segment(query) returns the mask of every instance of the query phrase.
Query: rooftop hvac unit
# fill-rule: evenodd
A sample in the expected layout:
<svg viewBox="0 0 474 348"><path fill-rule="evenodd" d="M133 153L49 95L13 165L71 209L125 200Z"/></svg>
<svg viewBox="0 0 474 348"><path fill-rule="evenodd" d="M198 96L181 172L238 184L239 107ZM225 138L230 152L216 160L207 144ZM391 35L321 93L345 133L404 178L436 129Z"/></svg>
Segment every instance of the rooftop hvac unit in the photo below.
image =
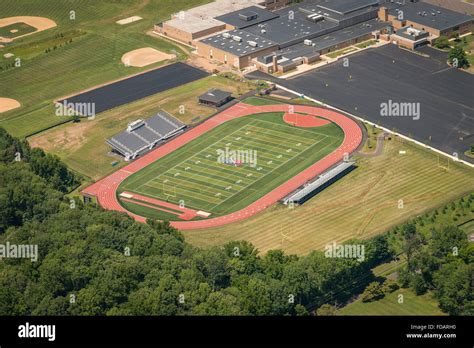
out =
<svg viewBox="0 0 474 348"><path fill-rule="evenodd" d="M143 125L144 125L144 121L140 119L135 121L134 121L128 124L127 131L130 132L131 132L140 127Z"/></svg>
<svg viewBox="0 0 474 348"><path fill-rule="evenodd" d="M265 28L264 30L263 28L261 31L261 34L265 34L266 32Z"/></svg>
<svg viewBox="0 0 474 348"><path fill-rule="evenodd" d="M323 20L324 18L324 16L317 14L313 14L308 16L307 15L307 19L312 22L316 23Z"/></svg>
<svg viewBox="0 0 474 348"><path fill-rule="evenodd" d="M242 38L239 36L235 36L237 35L233 36L233 40L237 42L242 42Z"/></svg>
<svg viewBox="0 0 474 348"><path fill-rule="evenodd" d="M305 38L304 43L305 45L310 46L313 44L312 40L306 39Z"/></svg>
<svg viewBox="0 0 474 348"><path fill-rule="evenodd" d="M223 37L228 39L231 38L231 34L229 33L223 33Z"/></svg>
<svg viewBox="0 0 474 348"><path fill-rule="evenodd" d="M248 41L248 44L253 47L258 47L258 43L254 41Z"/></svg>

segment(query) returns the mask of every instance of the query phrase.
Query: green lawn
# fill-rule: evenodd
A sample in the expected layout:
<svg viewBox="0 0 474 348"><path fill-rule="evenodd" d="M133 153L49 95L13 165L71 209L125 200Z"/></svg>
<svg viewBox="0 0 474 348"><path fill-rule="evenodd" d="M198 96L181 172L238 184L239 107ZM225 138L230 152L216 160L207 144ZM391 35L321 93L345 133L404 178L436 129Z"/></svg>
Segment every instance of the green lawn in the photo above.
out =
<svg viewBox="0 0 474 348"><path fill-rule="evenodd" d="M416 296L410 289L399 289L394 292L377 301L365 303L359 300L356 301L344 307L338 311L338 315L359 316L367 315L382 316L399 316L422 315L430 316L445 315L439 308L436 299L435 300L430 292L421 296ZM403 302L399 303L400 294L403 296Z"/></svg>
<svg viewBox="0 0 474 348"><path fill-rule="evenodd" d="M344 49L342 49L331 53L325 54L330 58L335 58L341 55L342 55L355 51L357 51L357 49L353 47L348 47Z"/></svg>
<svg viewBox="0 0 474 348"><path fill-rule="evenodd" d="M249 105L256 106L272 105L277 104L282 104L284 103L276 100L263 97L248 97L250 98L246 98L243 102Z"/></svg>
<svg viewBox="0 0 474 348"><path fill-rule="evenodd" d="M459 42L455 44L458 45L464 48L464 49L467 53L467 57L470 64L469 72L474 72L474 35L470 35L466 36L465 38L461 38ZM466 42L463 41L466 40Z"/></svg>
<svg viewBox="0 0 474 348"><path fill-rule="evenodd" d="M128 191L178 204L182 199L187 207L209 212L216 216L228 214L245 207L336 149L342 142L343 132L337 125L331 124L322 127L303 129L288 125L282 120L283 113L266 113L244 117L229 121L210 131L169 155L149 166L125 180L119 188L119 192ZM242 161L240 167L224 162L219 156L219 151L249 151L234 159ZM140 208L138 212L135 208L130 210L138 213L144 211Z"/></svg>
<svg viewBox="0 0 474 348"><path fill-rule="evenodd" d="M22 137L63 121L60 117L56 116L52 101L67 95L75 94L82 90L165 64L166 61L142 68L126 67L121 63L121 56L131 50L149 46L165 52L177 54L177 60L186 58L186 54L171 42L146 35L156 22L167 19L170 15L182 9L209 2L209 0L193 0L182 2L167 0L37 0L0 1L0 17L30 15L46 17L55 21L58 26L53 29L20 38L0 49L0 96L16 99L22 104L21 108L0 115L0 125L16 136ZM21 68L6 68L10 61L3 58L3 54L11 52L21 59ZM134 15L142 16L143 20L125 26L117 25L115 21ZM71 10L75 11L76 19L71 21L69 14Z"/></svg>
<svg viewBox="0 0 474 348"><path fill-rule="evenodd" d="M363 42L359 44L354 45L358 48L363 49L375 44L376 43L378 42L375 40L370 40Z"/></svg>

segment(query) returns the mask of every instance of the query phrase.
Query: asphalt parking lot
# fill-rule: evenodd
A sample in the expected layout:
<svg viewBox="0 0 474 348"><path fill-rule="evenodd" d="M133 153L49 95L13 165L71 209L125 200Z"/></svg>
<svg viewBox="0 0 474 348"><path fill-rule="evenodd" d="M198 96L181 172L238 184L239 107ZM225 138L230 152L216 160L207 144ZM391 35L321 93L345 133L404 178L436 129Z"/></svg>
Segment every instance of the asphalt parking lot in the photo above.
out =
<svg viewBox="0 0 474 348"><path fill-rule="evenodd" d="M176 63L138 75L95 89L86 92L60 101L59 103L67 102L76 104L89 103L95 103L95 114L156 94L208 76L207 72L201 70L183 63Z"/></svg>
<svg viewBox="0 0 474 348"><path fill-rule="evenodd" d="M349 65L345 67L342 60L287 80L277 80L279 84L313 98L415 139L450 154L457 153L461 159L474 163L474 161L463 154L474 141L474 75L451 68L446 63L446 54L425 46L420 52L430 54L430 58L400 49L394 45L387 45L382 47L368 50L348 56ZM381 116L381 105L391 101L397 103L419 103L421 117L391 116Z"/></svg>

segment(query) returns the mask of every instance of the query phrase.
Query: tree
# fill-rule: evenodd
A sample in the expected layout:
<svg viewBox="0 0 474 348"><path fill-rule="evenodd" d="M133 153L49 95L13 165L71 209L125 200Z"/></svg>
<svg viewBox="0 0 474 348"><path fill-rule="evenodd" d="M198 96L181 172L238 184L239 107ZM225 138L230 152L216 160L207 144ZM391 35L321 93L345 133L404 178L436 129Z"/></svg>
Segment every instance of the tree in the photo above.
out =
<svg viewBox="0 0 474 348"><path fill-rule="evenodd" d="M454 39L459 40L459 37L460 35L458 31L453 31L450 35L450 39Z"/></svg>
<svg viewBox="0 0 474 348"><path fill-rule="evenodd" d="M241 306L238 298L232 294L222 291L214 292L210 294L206 302L200 304L194 308L193 313L199 315L206 315L231 316L242 315Z"/></svg>
<svg viewBox="0 0 474 348"><path fill-rule="evenodd" d="M246 314L259 316L263 315L267 315L271 313L271 305L270 290L268 284L262 280L255 278L251 278L248 283L248 284L242 291L242 302L243 308Z"/></svg>
<svg viewBox="0 0 474 348"><path fill-rule="evenodd" d="M399 285L398 284L395 280L391 279L386 279L382 285L382 290L384 293L385 294L389 294L393 292L398 289L399 289Z"/></svg>
<svg viewBox="0 0 474 348"><path fill-rule="evenodd" d="M440 36L440 37L436 39L435 43L435 47L439 48L440 49L448 48L449 46L449 39L445 36Z"/></svg>
<svg viewBox="0 0 474 348"><path fill-rule="evenodd" d="M450 64L457 68L468 68L470 65L469 61L467 57L466 53L462 47L453 47L449 52L448 56L448 60L449 64Z"/></svg>
<svg viewBox="0 0 474 348"><path fill-rule="evenodd" d="M366 288L361 296L362 303L363 302L370 302L375 301L384 297L384 293L382 289L382 285L380 283L376 282L371 282Z"/></svg>
<svg viewBox="0 0 474 348"><path fill-rule="evenodd" d="M274 279L281 279L283 274L284 266L296 258L292 257L286 256L283 251L279 250L269 250L261 259L260 264L263 272L269 276Z"/></svg>
<svg viewBox="0 0 474 348"><path fill-rule="evenodd" d="M329 304L324 304L316 310L316 315L319 316L332 316L336 315L336 308L333 306Z"/></svg>
<svg viewBox="0 0 474 348"><path fill-rule="evenodd" d="M4 128L0 127L0 162L5 163L10 163L16 160L24 161L26 159L30 149L28 143L24 141L20 141L19 139L15 138L8 134Z"/></svg>
<svg viewBox="0 0 474 348"><path fill-rule="evenodd" d="M433 229L431 233L432 237L430 240L430 250L432 255L438 258L443 258L455 256L459 253L459 250L468 245L467 237L465 232L460 229L456 226L446 226L441 228Z"/></svg>
<svg viewBox="0 0 474 348"><path fill-rule="evenodd" d="M453 262L442 266L442 267L435 277L435 283L437 288L435 292L440 304L440 308L451 315L473 315L474 311L474 293L472 290L472 285L474 274L474 265L472 264L468 265L461 262Z"/></svg>
<svg viewBox="0 0 474 348"><path fill-rule="evenodd" d="M297 316L309 316L309 313L307 309L303 306L299 304L298 303L295 307L295 312Z"/></svg>

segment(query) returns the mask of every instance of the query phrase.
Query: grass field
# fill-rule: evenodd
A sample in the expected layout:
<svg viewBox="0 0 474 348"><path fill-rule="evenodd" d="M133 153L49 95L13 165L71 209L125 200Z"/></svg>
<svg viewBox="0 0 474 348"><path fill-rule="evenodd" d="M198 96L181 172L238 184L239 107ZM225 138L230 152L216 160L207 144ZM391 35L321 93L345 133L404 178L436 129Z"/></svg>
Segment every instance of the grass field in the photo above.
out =
<svg viewBox="0 0 474 348"><path fill-rule="evenodd" d="M338 315L358 316L362 315L387 316L398 316L421 315L433 316L442 315L446 315L438 308L438 303L431 293L428 293L421 296L416 296L410 289L399 289L394 292L377 301L365 303L359 300L356 301L344 307L337 312ZM398 302L400 295L403 295L403 303Z"/></svg>
<svg viewBox="0 0 474 348"><path fill-rule="evenodd" d="M354 45L358 48L363 49L375 44L376 43L378 42L375 40L370 40L363 42L359 44Z"/></svg>
<svg viewBox="0 0 474 348"><path fill-rule="evenodd" d="M3 59L3 54L11 52L21 59L21 68L0 69L0 96L12 98L21 102L22 108L0 115L0 125L16 136L21 137L61 122L62 118L56 116L52 101L63 96L73 94L85 89L149 69L167 63L163 62L143 68L125 67L121 62L122 54L143 47L152 47L164 52L176 54L178 59L186 58L186 54L175 45L167 41L146 35L156 22L169 18L170 14L209 1L205 0L176 1L170 0L45 0L39 1L17 0L0 2L0 17L5 17L25 15L41 16L52 19L58 24L56 28L18 39L0 50L0 67L5 67L11 60ZM114 22L133 15L142 16L143 20L127 25L120 26ZM69 14L71 10L75 11L75 19L71 20Z"/></svg>
<svg viewBox="0 0 474 348"><path fill-rule="evenodd" d="M340 243L352 238L367 238L387 231L392 227L418 215L436 208L463 195L474 191L473 170L467 167L450 164L449 171L437 164L446 165L446 159L430 151L412 144L395 139L385 143L383 152L379 157L357 158L358 168L303 205L291 210L281 205L276 205L247 220L217 228L182 232L188 241L202 247L221 245L233 240L247 240L254 244L261 252L279 248L293 254L305 254L315 249L324 249L325 245L335 242ZM402 198L404 202L404 209L398 209L398 202ZM400 150L407 151L404 155L399 154Z"/></svg>
<svg viewBox="0 0 474 348"><path fill-rule="evenodd" d="M229 91L236 97L241 93L245 93L254 88L253 84L234 81L230 84L228 79L221 76L211 76L149 97L102 113L93 120L84 119L79 123L69 123L53 128L27 139L31 145L40 147L50 153L57 155L72 169L92 179L96 180L108 174L126 164L121 157L109 155L110 147L105 143L106 139L124 130L129 122L150 117L160 110L164 110L172 114L186 124L201 121L214 113L216 109L198 104L198 96L211 88L217 88ZM111 162L120 161L119 165L112 167Z"/></svg>
<svg viewBox="0 0 474 348"><path fill-rule="evenodd" d="M296 128L283 122L283 113L265 113L243 117L229 121L210 131L169 155L126 179L119 188L119 193L125 191L133 192L177 204L183 200L186 207L208 212L215 216L225 215L245 207L333 151L342 143L343 131L334 124L313 128ZM242 165L236 166L225 162L224 158L219 158L219 151L227 151L249 151L240 158ZM140 214L150 213L150 209L145 209L140 206L132 207L128 204L131 211ZM161 217L159 211L153 217Z"/></svg>
<svg viewBox="0 0 474 348"><path fill-rule="evenodd" d="M326 54L329 58L337 58L338 56L346 54L352 52L357 51L357 49L353 47L349 47L341 50Z"/></svg>

